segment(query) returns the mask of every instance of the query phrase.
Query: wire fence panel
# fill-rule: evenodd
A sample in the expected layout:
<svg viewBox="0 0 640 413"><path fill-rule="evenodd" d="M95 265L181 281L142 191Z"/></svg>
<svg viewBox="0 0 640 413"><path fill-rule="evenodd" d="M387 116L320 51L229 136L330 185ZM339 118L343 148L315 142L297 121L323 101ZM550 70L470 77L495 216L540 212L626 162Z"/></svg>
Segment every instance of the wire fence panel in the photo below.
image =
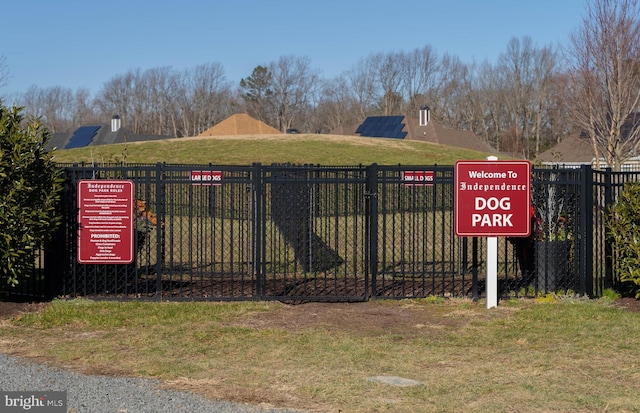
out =
<svg viewBox="0 0 640 413"><path fill-rule="evenodd" d="M449 167L378 167L378 213L373 219L377 220L377 244L378 245L375 296L391 298L424 297L431 295L462 296L471 290L471 279L464 268L460 253L460 241L454 236L453 219L454 210L453 193L453 169ZM431 176L429 181L403 180L408 170L412 176Z"/></svg>
<svg viewBox="0 0 640 413"><path fill-rule="evenodd" d="M321 168L305 166L272 166L264 170L264 191L263 204L264 214L261 249L263 259L262 272L265 285L264 298L294 301L319 300L330 300L355 301L368 299L367 269L365 257L366 233L366 222L365 171L361 168Z"/></svg>
<svg viewBox="0 0 640 413"><path fill-rule="evenodd" d="M583 192L582 179L583 171L579 169L553 169L535 169L532 178L532 202L535 206L536 224L533 229L535 242L532 258L536 271L528 281L535 289L536 293L544 293L561 291L585 294L587 286L580 283L580 263L582 262L583 246L591 242L591 236L581 229L583 225L583 210L584 198L587 194Z"/></svg>
<svg viewBox="0 0 640 413"><path fill-rule="evenodd" d="M163 298L214 299L250 299L256 295L256 283L253 252L255 219L254 208L255 201L251 167L187 166L162 167L161 191L162 197L159 215L162 219L159 228L162 240L161 266L156 274Z"/></svg>

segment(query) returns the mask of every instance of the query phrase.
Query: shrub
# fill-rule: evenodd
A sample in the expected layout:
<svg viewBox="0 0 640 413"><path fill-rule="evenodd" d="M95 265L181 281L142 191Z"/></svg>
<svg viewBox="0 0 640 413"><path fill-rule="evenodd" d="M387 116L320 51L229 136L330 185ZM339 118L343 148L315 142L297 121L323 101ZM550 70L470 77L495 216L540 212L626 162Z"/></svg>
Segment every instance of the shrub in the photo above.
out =
<svg viewBox="0 0 640 413"><path fill-rule="evenodd" d="M640 182L626 183L616 202L610 207L606 219L609 240L613 245L613 252L615 267L623 288L629 287L630 291L636 298L640 298Z"/></svg>
<svg viewBox="0 0 640 413"><path fill-rule="evenodd" d="M49 134L39 121L34 119L26 122L21 114L22 108L14 107L10 109L0 103L0 257L2 261L0 268L0 282L16 285L21 275L29 275L34 264L34 252L56 227L60 219L55 215L55 208L59 198L62 185L61 173L52 160L52 153L46 151L45 146L49 139Z"/></svg>

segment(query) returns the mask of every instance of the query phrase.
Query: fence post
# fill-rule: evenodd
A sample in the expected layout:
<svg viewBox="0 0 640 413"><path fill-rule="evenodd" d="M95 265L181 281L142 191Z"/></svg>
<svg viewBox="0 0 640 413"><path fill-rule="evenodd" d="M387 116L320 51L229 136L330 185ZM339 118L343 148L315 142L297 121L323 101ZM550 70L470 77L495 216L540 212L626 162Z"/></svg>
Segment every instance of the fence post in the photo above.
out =
<svg viewBox="0 0 640 413"><path fill-rule="evenodd" d="M591 165L587 164L581 166L581 212L580 217L582 232L580 239L580 294L590 297L594 297L593 262L593 187L593 171Z"/></svg>
<svg viewBox="0 0 640 413"><path fill-rule="evenodd" d="M378 175L378 165L374 163L366 167L366 178L365 197L367 198L366 205L366 221L367 241L365 247L365 261L368 271L365 275L365 297L369 296L367 289L371 286L370 296L375 300L377 288L376 283L378 268Z"/></svg>
<svg viewBox="0 0 640 413"><path fill-rule="evenodd" d="M158 221L156 227L156 299L161 300L162 296L162 277L164 257L163 256L164 240L163 233L164 229L162 223L164 222L163 197L162 185L163 171L163 164L159 162L156 163L155 180L155 186L156 214Z"/></svg>
<svg viewBox="0 0 640 413"><path fill-rule="evenodd" d="M263 169L261 163L253 163L252 174L252 181L254 202L253 227L253 239L254 237L252 256L253 254L253 271L256 281L256 299L264 299L265 291L265 277L266 271L263 270L262 253L263 245L263 231L266 221L266 215L263 208L263 193L266 192L266 180L263 174Z"/></svg>
<svg viewBox="0 0 640 413"><path fill-rule="evenodd" d="M472 237L472 252L473 256L472 261L472 282L473 300L478 301L480 297L478 281L478 271L479 263L478 256L479 252L478 241L478 237Z"/></svg>

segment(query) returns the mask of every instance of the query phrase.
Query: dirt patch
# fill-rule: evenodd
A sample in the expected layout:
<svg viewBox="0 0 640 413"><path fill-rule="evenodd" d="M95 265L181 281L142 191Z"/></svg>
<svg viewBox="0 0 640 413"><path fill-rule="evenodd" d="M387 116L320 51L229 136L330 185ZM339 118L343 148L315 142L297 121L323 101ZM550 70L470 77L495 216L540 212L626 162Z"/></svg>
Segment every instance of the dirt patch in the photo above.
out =
<svg viewBox="0 0 640 413"><path fill-rule="evenodd" d="M280 309L263 313L258 313L250 318L242 320L241 325L247 327L261 329L267 329L276 328L291 331L319 328L332 332L353 333L372 336L393 334L407 338L418 336L426 329L437 331L446 327L461 327L469 322L469 317L456 317L449 311L442 311L442 307L430 305L417 305L409 304L400 306L368 301L357 303L321 303L315 302L296 305L284 305ZM475 312L469 309L469 315Z"/></svg>
<svg viewBox="0 0 640 413"><path fill-rule="evenodd" d="M617 300L616 299L615 306L626 309L627 310L631 312L640 312L640 300L635 299L630 297L624 297L626 298L621 298Z"/></svg>
<svg viewBox="0 0 640 413"><path fill-rule="evenodd" d="M36 312L40 310L46 306L46 303L38 302L22 302L0 301L0 320L13 318L22 314Z"/></svg>

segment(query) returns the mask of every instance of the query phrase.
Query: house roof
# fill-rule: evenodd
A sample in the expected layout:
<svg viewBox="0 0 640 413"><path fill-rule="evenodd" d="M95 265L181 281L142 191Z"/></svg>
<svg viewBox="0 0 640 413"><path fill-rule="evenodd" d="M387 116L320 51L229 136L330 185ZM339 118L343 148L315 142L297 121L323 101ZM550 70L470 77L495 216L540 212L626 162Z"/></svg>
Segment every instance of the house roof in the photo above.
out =
<svg viewBox="0 0 640 413"><path fill-rule="evenodd" d="M277 129L272 127L261 121L257 120L246 114L235 114L201 133L197 136L217 136L255 134L281 134L282 132Z"/></svg>
<svg viewBox="0 0 640 413"><path fill-rule="evenodd" d="M121 143L130 142L136 142L168 139L173 137L166 135L139 135L126 128L122 127L115 132L111 132L111 124L95 124L98 129L94 136L83 146L94 146ZM47 145L47 149L50 150L54 148L63 149L68 145L72 137L79 128L75 131L70 133L58 133L52 134L50 141Z"/></svg>
<svg viewBox="0 0 640 413"><path fill-rule="evenodd" d="M458 147L485 152L496 153L495 149L481 139L474 132L458 129L453 129L445 128L433 119L428 122L426 126L420 126L417 119L409 118L406 124L409 133L406 139L417 140Z"/></svg>
<svg viewBox="0 0 640 413"><path fill-rule="evenodd" d="M539 154L535 159L540 162L569 163L576 163L589 164L595 162L595 156L592 142L586 132L582 132L573 134L569 136L556 145L546 151ZM632 138L632 133L640 123L640 112L634 112L628 116L622 126L621 133L621 137L622 141L626 141Z"/></svg>
<svg viewBox="0 0 640 413"><path fill-rule="evenodd" d="M594 159L594 151L591 142L588 137L585 137L577 133L569 136L553 147L541 153L536 157L536 161L560 163L564 162L571 163L581 163L590 164Z"/></svg>
<svg viewBox="0 0 640 413"><path fill-rule="evenodd" d="M442 126L436 121L432 119L428 122L426 126L420 126L417 119L403 116L402 123L404 123L403 131L406 132L405 140L416 140L458 147L492 153L497 152L491 146L483 141L474 132L455 129L449 129ZM346 135L357 135L358 124L349 126L342 126L332 131L331 134Z"/></svg>

